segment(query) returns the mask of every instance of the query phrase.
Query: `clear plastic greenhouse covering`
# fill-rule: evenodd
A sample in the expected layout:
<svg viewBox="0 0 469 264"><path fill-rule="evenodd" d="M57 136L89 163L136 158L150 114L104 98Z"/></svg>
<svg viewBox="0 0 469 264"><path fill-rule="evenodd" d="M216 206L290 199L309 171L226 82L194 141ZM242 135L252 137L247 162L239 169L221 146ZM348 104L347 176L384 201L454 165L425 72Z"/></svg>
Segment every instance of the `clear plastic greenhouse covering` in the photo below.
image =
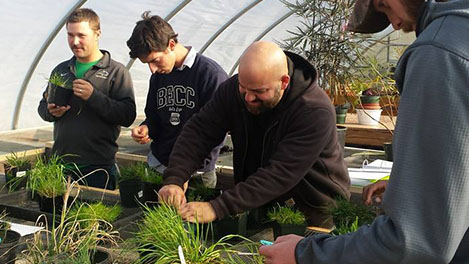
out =
<svg viewBox="0 0 469 264"><path fill-rule="evenodd" d="M25 0L0 0L0 27L1 31L0 46L1 59L0 70L0 117L0 131L15 129L37 127L51 124L41 120L37 113L37 107L47 83L50 72L59 63L73 56L68 46L66 32L63 22L72 9L79 7L91 8L100 15L102 35L100 39L100 48L109 51L114 59L128 66L130 60L126 41L130 36L133 28L143 12L149 10L154 14L167 19L179 36L179 41L184 45L191 46L216 61L229 73L236 73L237 60L247 46L254 41L260 39L280 42L289 36L288 30L293 30L301 23L280 0L240 0L236 1L226 0L136 0L128 1L106 0L43 0L39 1ZM138 113L143 114L148 87L150 72L147 66L137 60L131 65L130 70L134 83Z"/></svg>

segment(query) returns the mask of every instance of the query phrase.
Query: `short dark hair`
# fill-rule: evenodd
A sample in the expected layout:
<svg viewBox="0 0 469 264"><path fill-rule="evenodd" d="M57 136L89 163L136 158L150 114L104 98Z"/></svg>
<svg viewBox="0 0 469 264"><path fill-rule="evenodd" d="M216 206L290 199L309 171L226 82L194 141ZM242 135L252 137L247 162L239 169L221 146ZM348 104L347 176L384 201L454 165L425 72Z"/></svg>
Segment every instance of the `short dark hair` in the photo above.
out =
<svg viewBox="0 0 469 264"><path fill-rule="evenodd" d="M70 16L68 18L66 22L66 26L70 23L72 23L89 22L90 28L95 31L100 30L100 20L98 15L92 9L86 8L79 8L72 12Z"/></svg>
<svg viewBox="0 0 469 264"><path fill-rule="evenodd" d="M126 43L130 50L129 54L131 58L135 58L148 55L150 52L155 51L159 52L165 50L168 46L170 40L173 39L177 43L177 35L172 28L170 24L160 17L156 15L150 16L150 11L147 11L142 14L142 20L137 22L130 38Z"/></svg>

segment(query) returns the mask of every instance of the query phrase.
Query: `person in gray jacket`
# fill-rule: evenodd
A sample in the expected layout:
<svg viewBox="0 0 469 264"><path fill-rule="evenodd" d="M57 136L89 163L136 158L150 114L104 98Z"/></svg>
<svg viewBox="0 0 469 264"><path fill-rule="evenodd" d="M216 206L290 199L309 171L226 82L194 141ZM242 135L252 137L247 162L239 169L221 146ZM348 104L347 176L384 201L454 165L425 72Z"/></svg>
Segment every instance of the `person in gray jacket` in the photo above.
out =
<svg viewBox="0 0 469 264"><path fill-rule="evenodd" d="M340 236L318 235L305 238L291 235L278 238L273 245L260 247L260 253L266 257L265 263L395 263L469 263L469 113L469 0L455 0L444 2L417 0L357 0L349 26L349 30L365 33L372 33L385 29L391 22L395 29L417 32L417 40L405 50L395 71L396 83L401 95L398 118L393 141L394 161L392 173L388 185L379 183L380 189L386 188L383 201L384 215L377 217L371 226L363 226L356 232Z"/></svg>
<svg viewBox="0 0 469 264"><path fill-rule="evenodd" d="M69 82L72 82L73 94L66 106L60 106L47 101L48 90L45 91L38 107L38 113L44 121L54 122L54 143L52 152L63 157L65 162L72 162L76 164L80 172L76 172L75 178L96 171L84 179L89 186L111 189L115 189L116 183L117 169L115 165L115 157L118 147L116 141L120 133L120 126L130 126L136 118L136 112L133 85L129 72L123 65L111 59L110 53L98 48L98 41L101 34L99 17L92 9L81 8L74 11L68 18L66 25L69 46L74 55L71 59L63 62L54 68L51 74L51 78L58 75L67 77Z"/></svg>

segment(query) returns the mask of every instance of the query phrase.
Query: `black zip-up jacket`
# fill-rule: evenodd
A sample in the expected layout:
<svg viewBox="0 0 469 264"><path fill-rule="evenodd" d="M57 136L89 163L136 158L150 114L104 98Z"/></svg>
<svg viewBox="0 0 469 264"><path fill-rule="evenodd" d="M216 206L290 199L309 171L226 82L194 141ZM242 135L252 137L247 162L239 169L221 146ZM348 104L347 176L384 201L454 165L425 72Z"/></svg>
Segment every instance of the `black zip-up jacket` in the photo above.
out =
<svg viewBox="0 0 469 264"><path fill-rule="evenodd" d="M119 148L116 141L120 133L120 126L130 127L136 117L136 108L134 96L133 83L129 71L122 64L111 59L109 52L101 50L104 55L100 61L85 73L82 79L91 83L94 89L93 93L87 101L73 95L70 101L71 108L61 117L57 118L51 115L47 108L47 102L44 95L39 104L38 112L42 119L54 123L54 139L53 152L59 155L70 154L74 155L64 158L68 161L86 165L109 165L115 163L115 154ZM51 76L55 73L75 75L75 56L69 60L61 63L53 69Z"/></svg>
<svg viewBox="0 0 469 264"><path fill-rule="evenodd" d="M222 140L226 132L230 130L234 148L234 174L236 185L211 202L218 219L230 214L236 214L249 209L256 208L279 198L290 198L311 208L326 206L333 198L340 196L348 198L350 182L342 151L337 138L334 108L326 94L317 85L317 75L313 66L297 54L286 52L289 59L289 67L290 83L278 105L272 110L270 121L264 134L261 165L253 174L245 176L243 172L245 171L247 143L249 130L246 122L249 114L239 92L237 75L223 83L206 106L187 123L175 145L170 160L169 165L164 174L164 184L175 184L181 187L209 151Z"/></svg>

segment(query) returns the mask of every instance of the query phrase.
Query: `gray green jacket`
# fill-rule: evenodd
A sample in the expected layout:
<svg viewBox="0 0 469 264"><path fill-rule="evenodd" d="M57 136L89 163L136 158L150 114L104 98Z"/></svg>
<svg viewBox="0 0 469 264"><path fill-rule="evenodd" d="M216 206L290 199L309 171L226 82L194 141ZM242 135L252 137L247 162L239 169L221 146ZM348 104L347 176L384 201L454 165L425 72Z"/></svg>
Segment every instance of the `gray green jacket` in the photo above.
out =
<svg viewBox="0 0 469 264"><path fill-rule="evenodd" d="M133 83L129 72L122 64L112 60L109 52L102 50L104 55L100 61L84 74L83 79L91 83L94 87L94 91L89 99L85 101L73 95L70 101L71 108L60 118L53 117L48 111L46 99L43 97L39 104L38 113L45 121L54 122L54 141L53 152L59 155L70 154L75 155L67 158L68 161L72 161L78 164L93 165L108 165L115 162L115 154L118 148L116 141L120 133L120 126L130 126L136 118L136 107L134 97ZM69 60L61 63L55 67L52 73L57 72L61 74L71 73L75 74L75 56Z"/></svg>
<svg viewBox="0 0 469 264"><path fill-rule="evenodd" d="M304 239L296 246L297 263L413 263L469 263L469 57L469 0L455 0L444 3L429 2L420 17L417 32L418 38L405 52L397 65L396 74L397 85L401 95L398 118L392 147L395 151L393 170L384 198L383 205L386 215L378 217L371 226L361 227L357 232L346 235L334 237L326 235L315 236Z"/></svg>

